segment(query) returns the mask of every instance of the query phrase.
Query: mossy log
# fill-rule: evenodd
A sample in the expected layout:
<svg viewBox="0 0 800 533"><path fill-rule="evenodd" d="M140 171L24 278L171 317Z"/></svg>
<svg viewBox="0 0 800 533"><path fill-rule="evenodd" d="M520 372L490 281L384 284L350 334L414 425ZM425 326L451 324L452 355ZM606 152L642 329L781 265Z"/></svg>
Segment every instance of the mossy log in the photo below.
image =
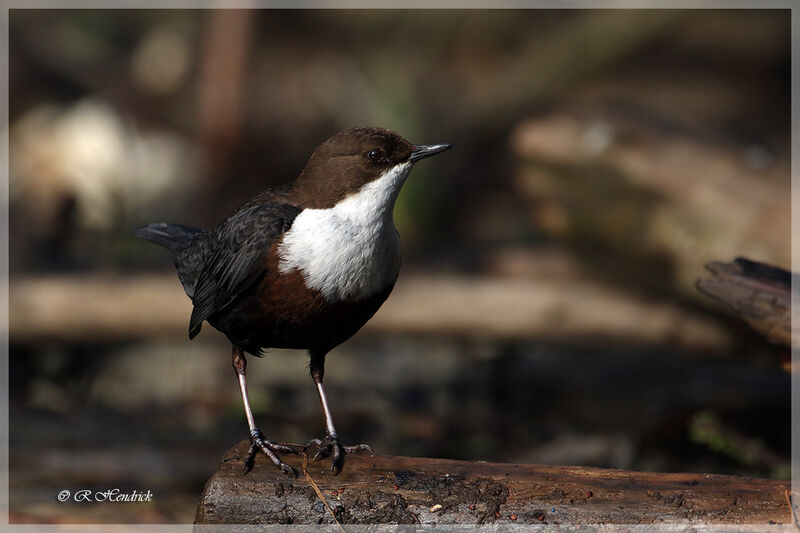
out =
<svg viewBox="0 0 800 533"><path fill-rule="evenodd" d="M549 466L493 463L379 455L348 455L344 470L336 477L328 471L329 461L308 462L307 472L331 507L329 511L303 473L300 457L283 457L301 473L296 479L289 478L272 465L264 455L257 457L254 469L245 476L240 468L249 443L243 440L224 455L218 469L206 483L195 519L195 524L333 524L332 512L341 524L656 524L792 524L793 515L788 502L789 482L710 474L656 473L569 466Z"/></svg>

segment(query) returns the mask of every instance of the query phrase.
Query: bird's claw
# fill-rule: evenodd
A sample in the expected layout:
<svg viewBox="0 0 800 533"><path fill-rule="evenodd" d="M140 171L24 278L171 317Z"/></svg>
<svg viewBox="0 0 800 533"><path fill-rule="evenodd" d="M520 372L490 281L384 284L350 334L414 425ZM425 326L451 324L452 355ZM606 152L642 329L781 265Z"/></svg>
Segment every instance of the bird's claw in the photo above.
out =
<svg viewBox="0 0 800 533"><path fill-rule="evenodd" d="M246 474L254 467L255 456L257 452L257 447L251 444L249 448L244 461L243 460L242 473Z"/></svg>
<svg viewBox="0 0 800 533"><path fill-rule="evenodd" d="M351 446L343 446L340 441L337 435L328 435L322 439L312 439L306 445L306 449L311 448L318 449L312 458L313 462L326 457L331 457L332 461L330 470L337 474L342 470L345 462L345 457L347 453L374 453L370 445L362 444Z"/></svg>
<svg viewBox="0 0 800 533"><path fill-rule="evenodd" d="M298 474L296 470L288 464L281 462L280 467L283 473L293 478L297 478Z"/></svg>
<svg viewBox="0 0 800 533"><path fill-rule="evenodd" d="M322 439L313 439L306 444L306 448L317 448L316 452L312 458L313 462L329 456L332 458L331 469L336 475L340 472L344 464L344 459L346 452L337 435L328 435Z"/></svg>
<svg viewBox="0 0 800 533"><path fill-rule="evenodd" d="M266 439L259 429L252 429L250 436L250 440L251 444L249 448L243 464L243 474L247 474L252 468L254 464L256 455L260 449L268 458L286 474L292 477L297 477L297 471L292 467L284 462L276 455L275 451L286 451L286 447L272 442Z"/></svg>
<svg viewBox="0 0 800 533"><path fill-rule="evenodd" d="M364 443L356 445L346 446L344 448L347 453L360 454L367 454L374 455L375 453L371 446Z"/></svg>

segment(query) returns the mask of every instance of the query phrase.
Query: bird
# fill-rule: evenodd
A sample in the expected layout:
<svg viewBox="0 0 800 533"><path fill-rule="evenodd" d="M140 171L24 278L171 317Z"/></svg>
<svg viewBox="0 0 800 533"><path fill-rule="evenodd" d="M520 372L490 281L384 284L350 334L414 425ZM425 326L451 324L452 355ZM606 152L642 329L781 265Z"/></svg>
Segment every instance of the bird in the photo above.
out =
<svg viewBox="0 0 800 533"><path fill-rule="evenodd" d="M262 357L268 348L305 349L309 356L309 371L320 400L326 428L325 437L308 441L319 449L313 459L331 457L331 470L336 475L343 469L346 453L372 450L367 445L343 446L335 425L323 382L326 354L355 334L374 315L391 293L399 273L401 261L399 234L394 223L392 208L415 162L450 149L452 144L415 145L391 130L375 127L359 127L342 130L319 144L295 181L266 190L241 205L215 228L207 231L177 224L155 223L134 229L134 234L169 249L180 281L193 306L189 322L189 339L196 337L205 321L226 336L232 344L232 365L237 378L249 430L250 445L241 468L245 474L252 469L259 450L287 475L297 476L295 469L283 461L279 454L299 453L297 447L268 440L256 424L248 397L246 378L246 354Z"/></svg>

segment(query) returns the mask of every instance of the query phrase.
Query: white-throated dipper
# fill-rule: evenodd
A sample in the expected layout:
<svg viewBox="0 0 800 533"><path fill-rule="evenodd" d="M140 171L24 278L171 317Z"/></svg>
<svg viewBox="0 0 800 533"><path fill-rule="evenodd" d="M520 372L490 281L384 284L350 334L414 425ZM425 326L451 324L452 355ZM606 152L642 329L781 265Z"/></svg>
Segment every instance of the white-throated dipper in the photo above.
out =
<svg viewBox="0 0 800 533"><path fill-rule="evenodd" d="M337 133L317 147L299 177L293 183L265 191L239 207L215 229L209 231L160 222L136 229L134 234L164 246L171 251L180 281L193 304L188 337L195 338L204 320L226 335L232 343L232 357L250 431L251 444L242 469L248 472L259 449L287 474L296 475L295 470L280 459L276 452L297 453L298 449L268 441L256 426L248 398L245 375L245 352L261 357L265 348L307 349L310 356L310 373L318 392L326 424L326 438L311 440L319 449L315 458L331 455L333 472L340 472L346 452L369 448L365 445L343 447L333 422L323 383L325 357L329 351L352 336L374 315L393 289L400 267L400 240L393 221L393 206L414 162L451 148L450 144L413 145L394 132L378 128L353 128Z"/></svg>

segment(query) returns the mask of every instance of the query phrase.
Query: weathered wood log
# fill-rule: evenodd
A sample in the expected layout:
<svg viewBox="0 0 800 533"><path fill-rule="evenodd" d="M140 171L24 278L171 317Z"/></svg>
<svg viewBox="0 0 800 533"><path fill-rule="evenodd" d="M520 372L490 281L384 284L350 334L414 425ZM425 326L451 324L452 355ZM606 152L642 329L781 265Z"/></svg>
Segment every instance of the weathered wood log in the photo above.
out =
<svg viewBox="0 0 800 533"><path fill-rule="evenodd" d="M329 461L309 462L307 470L341 523L404 524L478 524L497 523L520 524L653 524L657 523L690 524L792 524L792 514L787 499L790 482L708 474L654 473L583 467L506 464L392 456L349 455L344 470L336 477L328 471ZM263 456L258 456L254 469L244 476L240 468L249 443L244 440L224 454L219 467L204 488L195 519L196 524L251 523L332 524L333 518L302 472L300 457L283 457L301 472L297 479L287 478Z"/></svg>
<svg viewBox="0 0 800 533"><path fill-rule="evenodd" d="M626 344L664 344L696 351L724 353L730 348L731 338L722 325L707 316L664 302L657 302L585 280L476 278L463 276L437 277L403 274L390 298L365 327L366 332L481 336L504 339L532 338L579 341L602 338L612 342L617 339ZM163 275L111 277L101 275L62 277L14 278L11 283L9 331L12 341L20 343L53 340L68 342L131 340L151 336L186 337L191 305L174 274Z"/></svg>
<svg viewBox="0 0 800 533"><path fill-rule="evenodd" d="M789 346L791 342L792 327L791 322L791 273L783 269L739 257L730 263L714 262L706 264L706 269L713 274L714 278L698 280L697 285L698 290L727 305L743 318L757 331L774 343Z"/></svg>

